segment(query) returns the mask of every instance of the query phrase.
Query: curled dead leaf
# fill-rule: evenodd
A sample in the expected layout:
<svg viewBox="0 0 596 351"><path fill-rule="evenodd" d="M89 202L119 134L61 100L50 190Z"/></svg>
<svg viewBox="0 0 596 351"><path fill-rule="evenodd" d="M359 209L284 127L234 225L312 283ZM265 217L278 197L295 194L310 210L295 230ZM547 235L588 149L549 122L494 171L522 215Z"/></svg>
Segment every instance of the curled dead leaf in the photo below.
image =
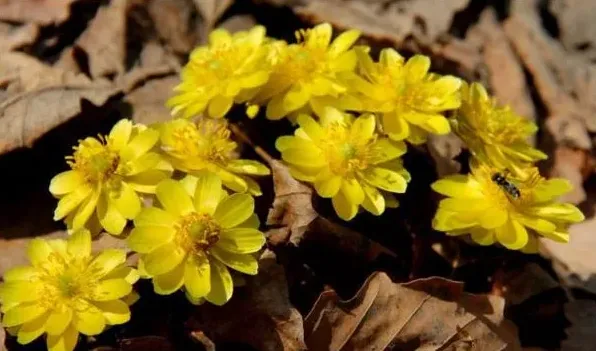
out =
<svg viewBox="0 0 596 351"><path fill-rule="evenodd" d="M75 44L87 53L89 64L89 69L92 77L98 77L113 74L120 74L124 72L124 63L126 51L125 44L126 15L128 0L112 0L108 6L100 8L88 27Z"/></svg>
<svg viewBox="0 0 596 351"><path fill-rule="evenodd" d="M305 336L308 347L313 350L419 350L423 349L436 350L521 350L514 326L504 319L503 312L505 301L499 297L488 295L474 295L463 292L463 283L436 277L421 279L402 284L393 283L385 273L377 272L369 277L355 297L343 302L334 291L323 292L305 319Z"/></svg>
<svg viewBox="0 0 596 351"><path fill-rule="evenodd" d="M11 26L0 22L0 52L10 51L29 44L33 43L39 34L39 29L38 25L31 23L16 27Z"/></svg>
<svg viewBox="0 0 596 351"><path fill-rule="evenodd" d="M380 1L354 0L333 0L321 1L317 0L297 1L288 0L284 1L276 0L267 0L277 5L281 4L290 6L299 15L314 23L329 22L338 27L346 29L352 28L361 30L366 36L381 40L389 40L399 44L408 36L413 34L426 42L432 42L447 31L456 12L466 7L469 0L436 1L432 0Z"/></svg>
<svg viewBox="0 0 596 351"><path fill-rule="evenodd" d="M0 3L0 20L15 22L30 22L42 25L58 24L66 20L70 15L70 8L71 4L79 0L2 0Z"/></svg>
<svg viewBox="0 0 596 351"><path fill-rule="evenodd" d="M217 342L235 342L244 343L263 351L298 351L306 349L304 342L302 316L290 303L285 273L283 267L277 263L275 254L269 250L265 250L259 260L259 275L247 279L247 286L236 288L232 299L222 307L207 304L200 306L189 322L190 327L196 332L203 332L208 338Z"/></svg>
<svg viewBox="0 0 596 351"><path fill-rule="evenodd" d="M154 23L155 28L160 38L167 43L174 52L186 54L191 51L198 40L197 22L192 16L196 17L192 2L183 0L152 0L148 2L147 9L150 16Z"/></svg>
<svg viewBox="0 0 596 351"><path fill-rule="evenodd" d="M22 147L31 147L36 140L48 131L72 118L81 111L81 100L85 99L97 106L104 104L109 98L117 93L118 89L104 85L84 84L86 85L66 85L43 88L13 96L0 104L0 129L5 137L0 140L0 154Z"/></svg>

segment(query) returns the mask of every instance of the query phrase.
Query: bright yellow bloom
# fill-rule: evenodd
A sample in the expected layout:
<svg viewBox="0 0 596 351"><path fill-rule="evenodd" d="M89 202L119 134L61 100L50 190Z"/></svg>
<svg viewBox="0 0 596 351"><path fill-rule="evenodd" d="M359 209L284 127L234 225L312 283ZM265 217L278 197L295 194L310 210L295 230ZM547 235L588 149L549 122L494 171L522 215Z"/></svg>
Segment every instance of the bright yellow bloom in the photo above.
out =
<svg viewBox="0 0 596 351"><path fill-rule="evenodd" d="M69 228L74 231L86 227L94 228L97 221L110 234L119 235L123 230L127 219L133 219L140 211L141 203L138 193L153 193L158 182L171 176L172 168L159 154L150 151L159 140L159 132L140 125L134 125L128 120L121 120L112 129L108 136L96 138L89 137L79 142L73 155L66 158L71 170L56 175L51 181L49 191L60 200L54 213L54 220L66 219ZM92 216L95 211L96 216Z"/></svg>
<svg viewBox="0 0 596 351"><path fill-rule="evenodd" d="M428 73L431 63L428 57L420 55L416 55L406 61L395 50L387 48L381 51L379 62L375 63L365 49L357 48L360 76L353 78L352 85L356 93L349 94L350 100L345 108L362 111L377 112L382 113L382 124L385 132L394 140L407 140L415 144L419 144L425 141L428 133L439 134L446 134L450 132L450 124L443 114L446 110L457 109L460 105L459 89L461 85L461 80L453 76L442 76Z"/></svg>
<svg viewBox="0 0 596 351"><path fill-rule="evenodd" d="M239 159L236 150L237 144L230 139L230 131L225 120L202 119L195 123L184 119L176 119L159 125L161 133L161 146L174 168L192 174L206 170L214 173L221 178L225 186L237 192L249 192L254 195L260 195L261 191L258 184L246 175L267 175L271 173L266 166L256 161L251 160Z"/></svg>
<svg viewBox="0 0 596 351"><path fill-rule="evenodd" d="M224 29L217 29L209 34L209 45L196 48L190 55L189 61L182 71L181 76L181 82L174 90L178 93L167 101L167 106L172 108L172 116L190 118L205 112L207 116L215 118L223 117L230 109L234 102L242 102L238 95L244 90L257 88L265 83L269 75L270 67L267 63L266 57L269 50L263 46L265 39L265 28L261 26L256 26L248 31L242 31L231 34Z"/></svg>
<svg viewBox="0 0 596 351"><path fill-rule="evenodd" d="M159 294L170 294L184 287L188 299L195 304L205 300L217 305L223 305L231 298L233 291L232 277L228 268L250 275L257 275L258 263L253 254L261 249L265 241L264 234L258 230L259 222L254 212L254 200L249 194L235 194L228 196L221 186L221 180L212 173L205 172L184 185L173 180L165 180L158 185L156 196L164 209L153 207L145 208L135 220L135 226L128 239L129 246L141 254L139 265L148 276L153 278L154 290Z"/></svg>
<svg viewBox="0 0 596 351"><path fill-rule="evenodd" d="M490 164L501 169L509 169L515 173L519 173L521 169L536 161L546 159L547 155L529 145L528 138L537 131L537 126L532 122L517 115L508 107L498 107L495 100L490 98L483 86L477 83L473 83L470 85L464 84L461 89L462 97L462 104L455 117L452 121L453 128L457 135L461 137L468 147L472 154L482 162Z"/></svg>
<svg viewBox="0 0 596 351"><path fill-rule="evenodd" d="M332 28L330 24L324 23L311 29L297 31L296 36L300 43L288 45L283 45L278 42L273 42L270 46L269 60L274 66L268 81L259 91L252 102L262 105L268 101L266 113L268 119L279 119L295 111L308 106L316 110L317 106L322 106L326 104L326 98L335 97L346 92L347 88L343 80L343 75L353 72L356 66L357 60L355 52L349 49L360 35L360 31L352 30L344 32L331 42Z"/></svg>
<svg viewBox="0 0 596 351"><path fill-rule="evenodd" d="M359 205L374 215L383 214L388 200L391 204L396 202L391 193L404 193L411 176L404 168L399 157L405 153L406 147L403 142L389 140L376 134L375 118L372 114L363 115L353 120L350 115L344 115L337 110L328 107L322 116L320 123L306 115L299 115L298 120L299 127L293 136L284 136L277 139L276 147L282 154L282 159L289 164L291 173L297 179L313 183L318 194L325 198L331 198L333 207L341 219L350 220L356 215Z"/></svg>
<svg viewBox="0 0 596 351"><path fill-rule="evenodd" d="M132 286L139 277L137 271L125 265L126 255L123 250L113 249L104 250L96 256L91 255L91 234L84 229L74 233L68 240L49 240L35 239L30 242L27 254L32 265L15 267L6 272L4 276L4 283L0 285L0 299L3 315L2 326L16 329L17 341L21 344L27 344L47 332L47 346L50 351L72 351L75 347L79 333L90 335L100 334L106 326L126 323L130 318L130 311L125 299L132 294Z"/></svg>
<svg viewBox="0 0 596 351"><path fill-rule="evenodd" d="M571 190L571 185L567 180L559 178L543 179L536 168L526 169L524 178L511 176L490 166L473 161L471 174L465 175L451 175L432 184L434 190L449 197L440 201L433 223L433 227L450 235L470 234L473 240L482 245L491 245L496 241L509 249L536 252L538 245L537 237L545 237L558 242L568 242L569 236L567 228L569 224L582 221L585 216L572 204L556 202L559 196ZM496 174L503 177L498 180Z"/></svg>

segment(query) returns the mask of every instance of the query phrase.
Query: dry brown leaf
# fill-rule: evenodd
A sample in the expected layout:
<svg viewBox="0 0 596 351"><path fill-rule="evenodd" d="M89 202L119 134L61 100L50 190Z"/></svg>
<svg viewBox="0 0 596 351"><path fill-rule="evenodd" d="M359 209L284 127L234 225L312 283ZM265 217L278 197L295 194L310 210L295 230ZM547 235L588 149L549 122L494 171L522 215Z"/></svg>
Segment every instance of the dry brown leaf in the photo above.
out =
<svg viewBox="0 0 596 351"><path fill-rule="evenodd" d="M140 337L123 339L120 343L119 351L174 351L175 349L174 345L166 338L159 336L142 336Z"/></svg>
<svg viewBox="0 0 596 351"><path fill-rule="evenodd" d="M152 123L164 121L171 118L170 111L165 105L166 100L171 96L172 90L179 82L178 76L165 76L167 77L149 80L145 84L129 93L124 100L132 105L133 111L132 118L135 122L142 123L147 125Z"/></svg>
<svg viewBox="0 0 596 351"><path fill-rule="evenodd" d="M567 53L559 42L549 36L543 29L538 7L538 0L512 2L511 10L512 14L505 22L505 32L517 53L530 73L540 98L546 107L550 119L558 118L570 121L576 119L582 122L584 126L584 130L575 130L579 134L572 138L563 141L577 147L586 147L577 144L578 140L584 141L588 138L586 128L590 131L596 131L596 121L593 117L596 113L596 66L591 66L586 62ZM557 141L562 138L557 135L558 130L550 130Z"/></svg>
<svg viewBox="0 0 596 351"><path fill-rule="evenodd" d="M557 22L560 33L559 39L568 51L572 52L576 51L582 56L589 60L596 61L596 23L593 16L596 12L596 2L592 0L554 0L549 2L551 11L557 18Z"/></svg>
<svg viewBox="0 0 596 351"><path fill-rule="evenodd" d="M283 267L277 263L275 254L269 250L265 250L259 260L259 274L253 277L247 278L247 286L235 288L234 295L230 301L222 307L206 304L200 307L189 323L192 329L203 333L216 342L233 342L244 343L263 351L298 351L306 349L304 342L302 315L290 304L285 272Z"/></svg>
<svg viewBox="0 0 596 351"><path fill-rule="evenodd" d="M426 0L403 0L399 1L363 0L331 0L323 1L315 0L295 1L289 0L283 1L273 0L269 2L292 6L295 12L314 23L329 22L338 27L359 29L367 36L379 39L390 40L400 44L408 35L415 34L417 38L429 43L448 31L454 14L467 6L469 0L454 0L448 1Z"/></svg>
<svg viewBox="0 0 596 351"><path fill-rule="evenodd" d="M0 0L0 20L15 22L30 22L42 25L58 24L66 20L70 15L70 8L71 4L79 0Z"/></svg>
<svg viewBox="0 0 596 351"><path fill-rule="evenodd" d="M87 53L89 65L89 69L92 77L99 77L114 74L122 74L125 70L124 66L126 51L125 45L126 33L126 14L128 6L128 0L112 0L109 5L99 9L95 17L84 32L77 40L76 45Z"/></svg>
<svg viewBox="0 0 596 351"><path fill-rule="evenodd" d="M461 170L461 164L453 159L460 154L464 144L459 138L452 133L445 135L430 135L427 144L428 150L435 163L438 177L442 177L450 174L457 173Z"/></svg>
<svg viewBox="0 0 596 351"><path fill-rule="evenodd" d="M15 50L25 45L28 45L34 42L39 33L39 29L38 25L31 23L16 27L11 26L0 22L0 52Z"/></svg>
<svg viewBox="0 0 596 351"><path fill-rule="evenodd" d="M372 274L354 298L342 302L334 291L323 292L305 320L305 335L308 348L314 350L382 350L386 349L403 350L521 350L514 326L503 318L503 312L505 301L500 297L488 295L474 295L463 292L463 283L448 280L436 277L416 280L408 283L400 284L393 283L385 273L377 272Z"/></svg>
<svg viewBox="0 0 596 351"><path fill-rule="evenodd" d="M582 149L560 146L555 149L553 160L553 166L550 172L550 177L561 177L569 180L573 187L572 191L561 196L560 201L569 202L575 204L579 204L587 199L587 195L583 186L584 181L592 172L591 160L587 151Z"/></svg>
<svg viewBox="0 0 596 351"><path fill-rule="evenodd" d="M226 20L222 22L219 26L220 27L225 29L232 33L240 31L244 31L248 30L257 24L257 23L254 17L249 15L235 15Z"/></svg>
<svg viewBox="0 0 596 351"><path fill-rule="evenodd" d="M66 84L67 85L41 88L13 96L0 103L0 129L5 137L0 140L0 154L22 147L31 147L36 140L48 131L72 118L81 111L81 100L85 99L97 106L104 104L109 98L117 93L118 89L102 84L82 84L78 85Z"/></svg>
<svg viewBox="0 0 596 351"><path fill-rule="evenodd" d="M233 4L233 0L194 0L195 5L197 10L200 14L204 22L204 27L208 30L214 27L214 26L217 21L229 7Z"/></svg>
<svg viewBox="0 0 596 351"><path fill-rule="evenodd" d="M590 300L574 300L569 302L565 306L565 314L567 318L571 323L571 326L566 329L567 339L562 342L561 349L563 351L592 351L596 342L595 324L596 318L596 301Z"/></svg>
<svg viewBox="0 0 596 351"><path fill-rule="evenodd" d="M506 35L498 21L495 9L488 8L481 14L479 23L471 31L477 31L469 35L474 35L482 38L482 48L483 62L487 67L489 75L489 81L492 92L499 102L511 106L515 112L533 121L536 119L534 105L527 87L526 80L521 63L518 59L507 39Z"/></svg>
<svg viewBox="0 0 596 351"><path fill-rule="evenodd" d="M596 259L594 259L594 249L596 245L596 217L593 217L581 223L570 226L570 243L559 243L549 240L542 240L542 253L553 260L553 268L561 279L569 286L582 288L588 291L596 294Z"/></svg>
<svg viewBox="0 0 596 351"><path fill-rule="evenodd" d="M0 327L0 351L7 351L5 344L5 338L6 336L4 328L1 325Z"/></svg>
<svg viewBox="0 0 596 351"><path fill-rule="evenodd" d="M193 19L194 11L193 5L190 1L182 0L151 0L148 4L148 12L154 23L155 28L160 38L166 42L173 51L185 54L191 51L198 41L197 22Z"/></svg>

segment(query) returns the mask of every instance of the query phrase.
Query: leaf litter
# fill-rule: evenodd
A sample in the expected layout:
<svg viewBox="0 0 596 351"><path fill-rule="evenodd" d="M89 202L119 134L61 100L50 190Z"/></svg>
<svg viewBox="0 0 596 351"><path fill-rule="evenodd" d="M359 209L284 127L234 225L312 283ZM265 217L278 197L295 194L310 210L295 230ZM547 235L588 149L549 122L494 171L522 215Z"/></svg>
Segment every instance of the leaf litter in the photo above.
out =
<svg viewBox="0 0 596 351"><path fill-rule="evenodd" d="M516 112L536 121L544 131L535 142L555 160L543 166L548 173L570 179L578 192L570 199L593 216L594 188L589 186L594 168L593 148L596 77L594 26L588 15L594 7L590 1L552 0L549 5L537 0L479 5L467 0L442 1L439 5L431 0L387 1L373 0L285 1L179 0L173 1L115 0L90 3L74 0L0 0L0 154L12 157L18 149L38 147L37 143L58 128L79 118L87 102L100 108L110 101L121 105L120 115L148 124L170 118L164 103L177 80L177 74L193 47L206 41L207 32L220 25L235 31L245 29L258 22L268 26L269 35L286 35L301 25L328 21L341 29L354 28L362 30L364 42L375 47L391 45L408 55L419 52L430 55L437 70L484 82L501 103L510 103ZM571 242L566 245L543 242L542 256L523 258L493 253L452 238L438 240L419 223L377 224L372 217L349 225L330 216L324 201L313 198L312 189L293 179L272 151L264 157L273 171L270 201L258 214L266 220L269 249L261 256L262 272L237 290L237 295L223 310L205 305L190 309L175 297L164 304L171 310L140 306L129 327L113 330L109 337L86 341L92 350L188 349L201 343L207 351L230 342L263 350L368 350L371 345L393 349L518 349L520 341L524 348L590 350L592 337L588 330L594 314L594 288L593 218L571 229ZM458 139L450 135L429 140L429 148L418 155L440 176L458 171L465 166L466 153ZM526 308L569 323L563 336L540 341L516 315ZM25 261L24 250L30 238L4 238L0 227L0 272ZM261 148L268 148L277 132L246 123L238 126ZM360 272L334 272L316 263L323 251L334 270L356 262L367 266ZM413 210L404 202L403 208L387 214L397 222ZM561 35L553 35L545 13L556 19ZM104 235L94 245L121 246L121 241L103 241ZM9 336L10 350L21 350ZM63 236L63 232L49 232L36 235ZM55 143L52 147L60 150L69 146ZM547 299L563 290L562 298ZM142 323L150 314L154 324ZM271 20L282 19L282 28ZM415 199L433 203L434 198ZM339 296L355 296L344 301ZM246 318L231 318L239 313Z"/></svg>

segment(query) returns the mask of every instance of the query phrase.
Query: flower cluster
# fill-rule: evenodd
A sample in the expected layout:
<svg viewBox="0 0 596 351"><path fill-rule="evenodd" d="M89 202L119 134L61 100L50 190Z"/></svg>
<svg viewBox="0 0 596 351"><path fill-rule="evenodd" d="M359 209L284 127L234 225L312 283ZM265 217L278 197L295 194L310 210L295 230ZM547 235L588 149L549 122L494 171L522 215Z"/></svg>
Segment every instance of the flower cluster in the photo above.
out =
<svg viewBox="0 0 596 351"><path fill-rule="evenodd" d="M448 197L440 201L433 223L433 227L450 235L470 234L471 239L481 245L490 245L497 242L509 249L532 253L538 250L538 239L542 237L561 242L569 242L568 225L584 220L584 216L574 205L557 202L557 198L573 189L567 180L558 178L548 179L543 178L533 163L545 159L546 155L529 145L528 138L538 130L536 125L513 112L509 107L502 107L489 97L487 91L478 83L462 85L462 104L452 117L450 121L454 131L466 144L472 156L470 163L471 172L466 175L450 175L431 184L434 190Z"/></svg>
<svg viewBox="0 0 596 351"><path fill-rule="evenodd" d="M585 218L575 206L556 200L572 188L564 179L544 179L534 164L548 157L527 141L537 130L537 126L496 103L479 83L467 84L457 77L430 72L431 60L421 54L406 59L391 48L382 49L377 60L370 55L370 47L355 45L361 33L352 29L333 37L332 26L326 23L296 32L296 42L290 43L268 37L262 25L232 34L221 28L211 32L208 44L194 49L181 73L181 82L167 102L173 115L170 120L148 126L121 119L107 135L82 139L65 161L70 169L53 177L48 190L59 200L53 218L64 221L71 236L66 240L32 240L28 253L32 265L14 268L6 273L0 291L2 322L24 345L46 333L48 349L55 351L73 351L79 334L97 335L108 325L124 324L130 317L129 305L138 298L131 287L139 277L151 279L156 293L164 295L182 290L191 303L223 305L232 297L235 279L258 273L257 255L266 242L254 209L254 196L262 195L256 176L270 175L269 169L260 162L242 158L225 117L235 104L245 104L247 117L254 118L261 112L270 120L288 119L297 127L292 135L279 136L275 145L294 178L311 184L321 197L330 199L338 218L349 221L362 210L377 216L398 205L398 194L405 193L411 178L401 158L410 144L422 145L431 134L442 135L453 132L463 140L470 152L470 173L451 175L432 183L433 190L447 197L440 201L432 227L449 235L469 234L480 245L499 243L509 249L536 252L540 236L561 242L569 241L568 226ZM125 252L111 249L92 256L91 237L101 231L125 238L128 247L139 254L137 270L125 265ZM131 232L124 230L132 222Z"/></svg>

